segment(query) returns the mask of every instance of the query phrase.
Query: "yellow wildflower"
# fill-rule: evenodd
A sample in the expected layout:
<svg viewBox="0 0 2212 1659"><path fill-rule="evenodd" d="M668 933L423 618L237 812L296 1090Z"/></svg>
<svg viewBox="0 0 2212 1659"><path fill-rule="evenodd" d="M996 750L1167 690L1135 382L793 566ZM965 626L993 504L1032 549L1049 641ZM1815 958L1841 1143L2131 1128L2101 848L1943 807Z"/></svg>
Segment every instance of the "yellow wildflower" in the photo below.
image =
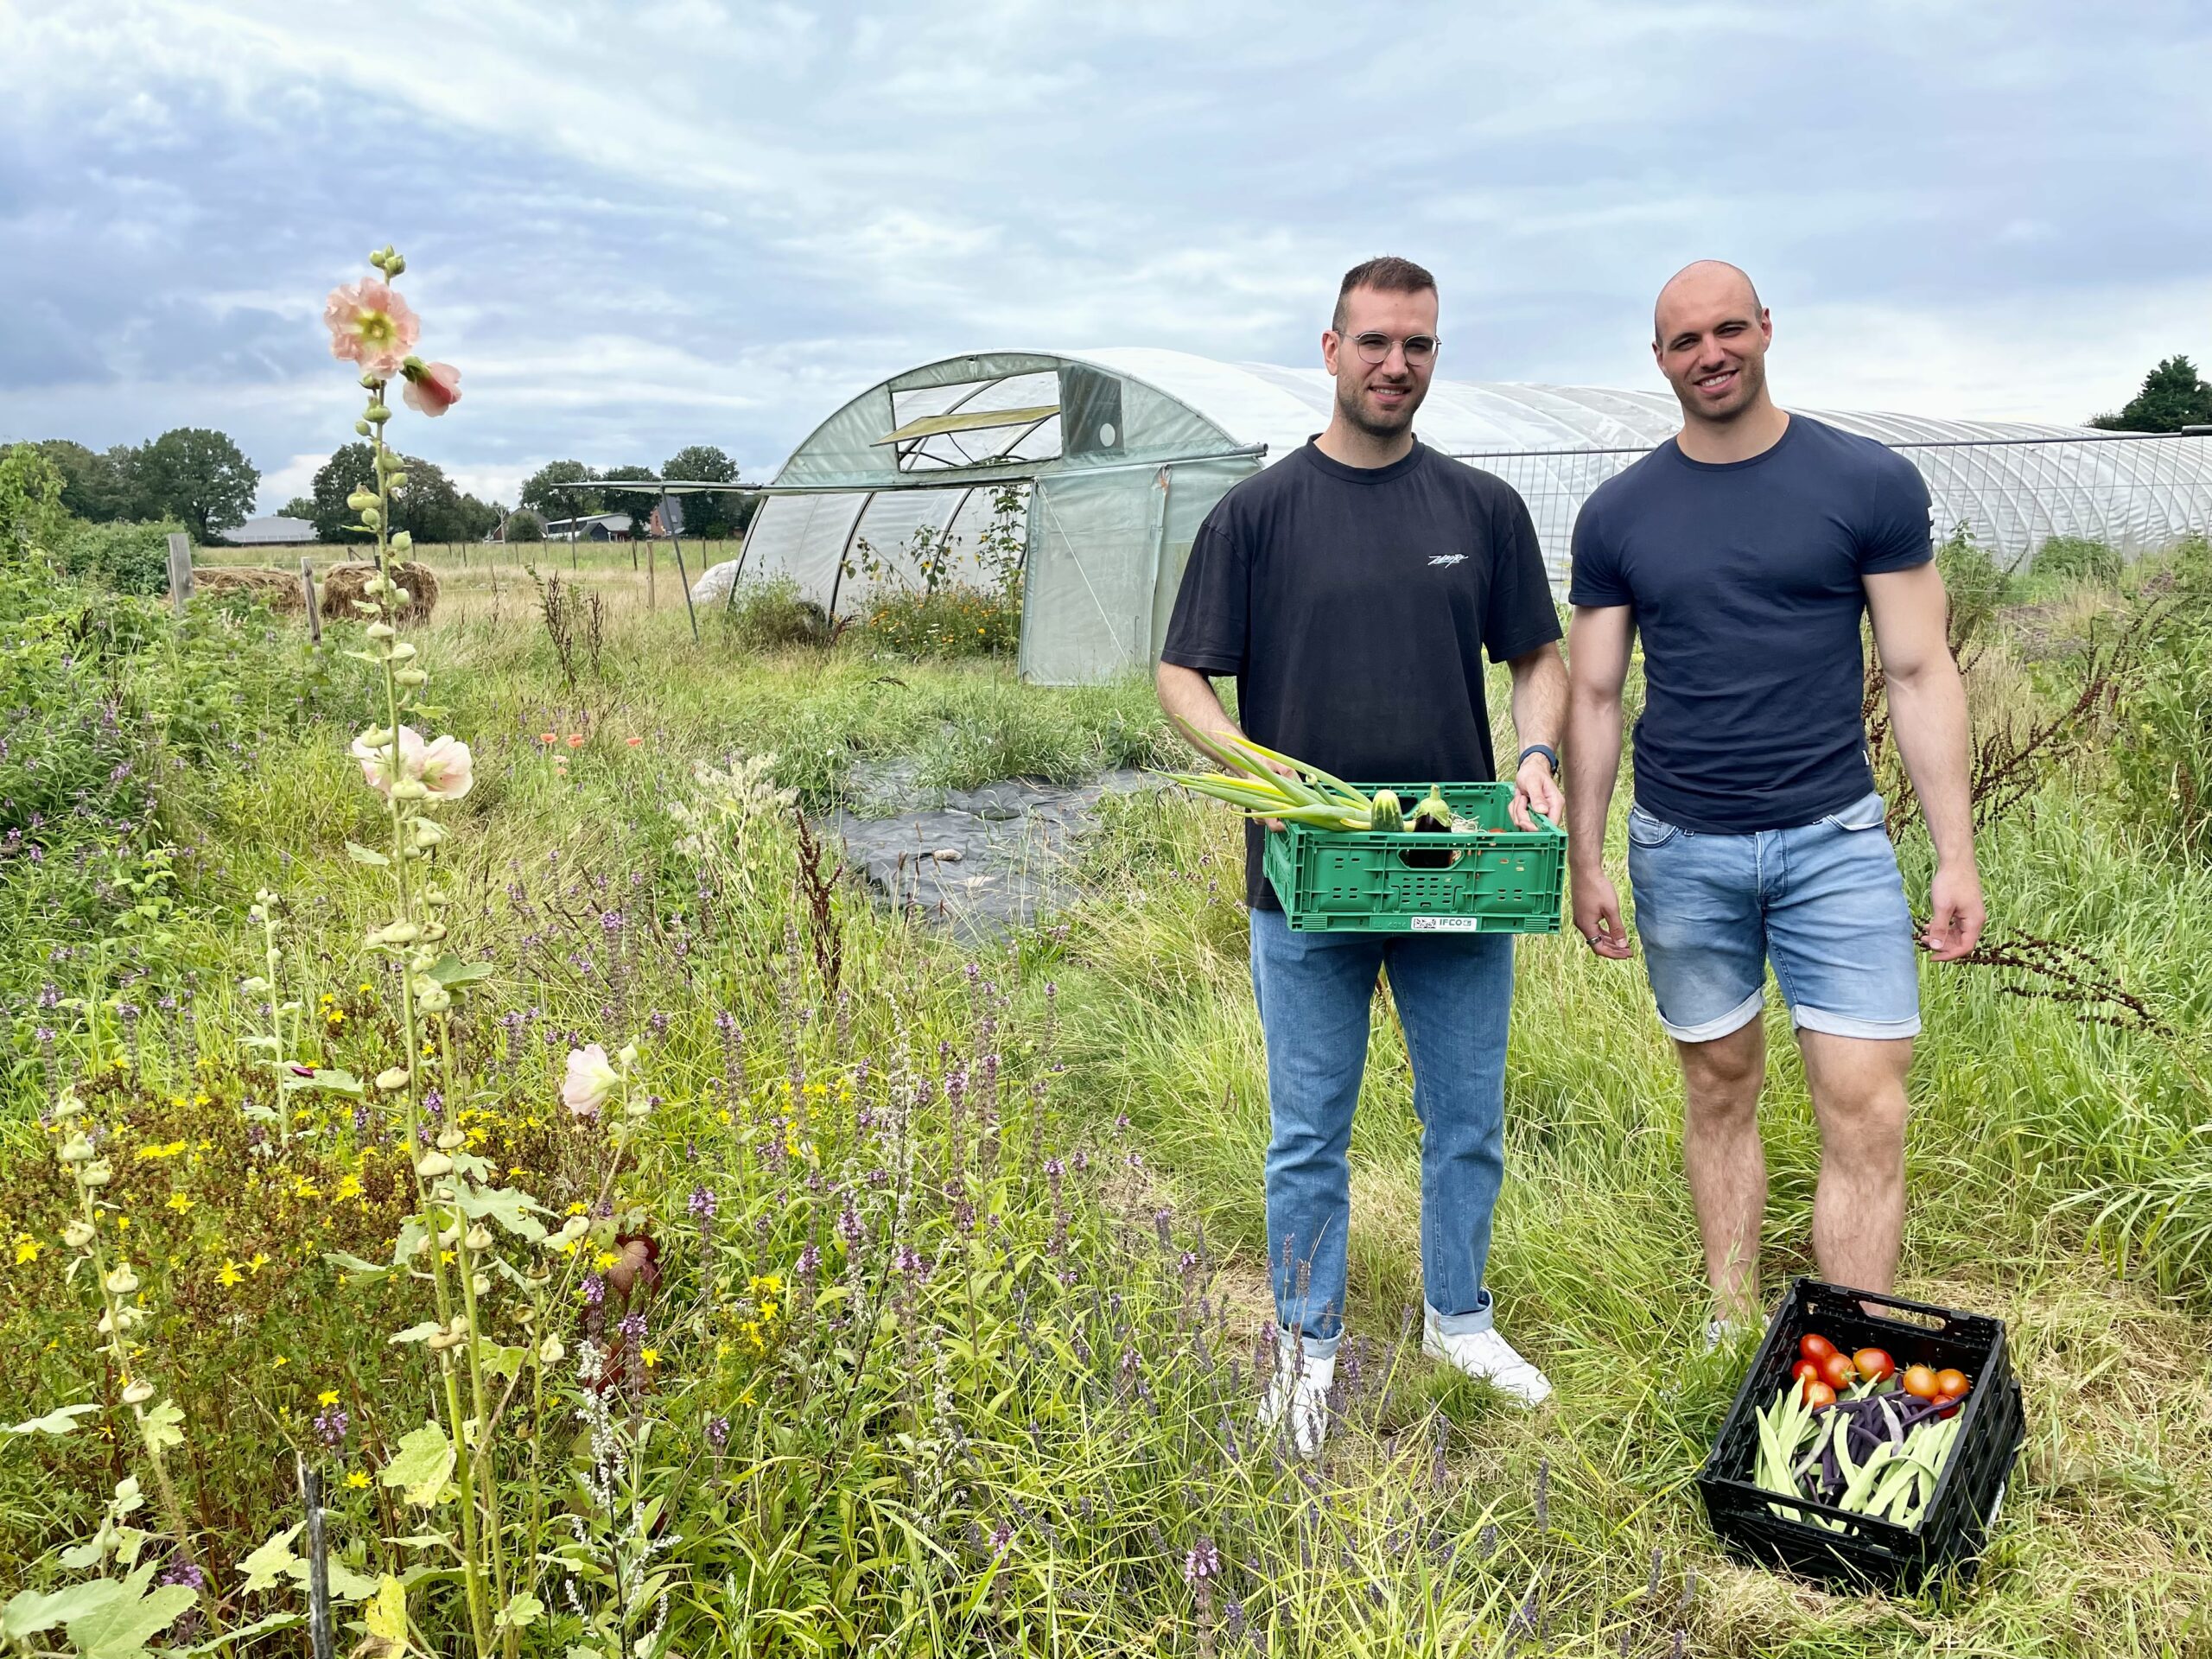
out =
<svg viewBox="0 0 2212 1659"><path fill-rule="evenodd" d="M332 1196L333 1202L340 1202L349 1199L359 1199L363 1198L363 1186L358 1176L351 1173L342 1177Z"/></svg>
<svg viewBox="0 0 2212 1659"><path fill-rule="evenodd" d="M349 1472L346 1477L346 1486L355 1490L365 1489L370 1484L369 1478L365 1472L357 1470Z"/></svg>
<svg viewBox="0 0 2212 1659"><path fill-rule="evenodd" d="M203 1092L195 1092L194 1098L194 1103L196 1106L206 1107L213 1104L212 1097Z"/></svg>
<svg viewBox="0 0 2212 1659"><path fill-rule="evenodd" d="M17 1266L35 1262L43 1246L34 1236L27 1233L18 1233L14 1239L14 1259Z"/></svg>
<svg viewBox="0 0 2212 1659"><path fill-rule="evenodd" d="M225 1288L233 1287L242 1282L243 1275L234 1260L226 1257L218 1272L218 1283Z"/></svg>
<svg viewBox="0 0 2212 1659"><path fill-rule="evenodd" d="M752 1389L748 1387L741 1392L738 1398L738 1403L741 1405L749 1406L755 1404L755 1397Z"/></svg>
<svg viewBox="0 0 2212 1659"><path fill-rule="evenodd" d="M138 1147L134 1154L134 1159L141 1160L164 1160L179 1155L187 1150L188 1143L184 1139L156 1146L152 1145ZM181 1099L175 1103L180 1105L183 1103Z"/></svg>
<svg viewBox="0 0 2212 1659"><path fill-rule="evenodd" d="M166 1207L180 1214L188 1213L194 1206L194 1200L181 1192L173 1192L166 1202Z"/></svg>
<svg viewBox="0 0 2212 1659"><path fill-rule="evenodd" d="M293 1197L302 1198L317 1198L322 1196L321 1189L305 1177L296 1178Z"/></svg>
<svg viewBox="0 0 2212 1659"><path fill-rule="evenodd" d="M594 1259L594 1271L603 1274L614 1266L619 1259L613 1251L601 1251Z"/></svg>
<svg viewBox="0 0 2212 1659"><path fill-rule="evenodd" d="M334 1407L339 1403L340 1395L335 1389L326 1389L318 1394L317 1402L319 1407L326 1408Z"/></svg>
<svg viewBox="0 0 2212 1659"><path fill-rule="evenodd" d="M251 1270L257 1274L260 1269L269 1264L270 1259L265 1253L257 1251L247 1265Z"/></svg>
<svg viewBox="0 0 2212 1659"><path fill-rule="evenodd" d="M456 1258L456 1252L451 1249L442 1249L440 1258L442 1264L450 1265L454 1263Z"/></svg>
<svg viewBox="0 0 2212 1659"><path fill-rule="evenodd" d="M569 1215L581 1215L586 1213L587 1206L585 1203L580 1200L571 1203L567 1208L565 1213Z"/></svg>
<svg viewBox="0 0 2212 1659"><path fill-rule="evenodd" d="M656 1347L648 1346L640 1349L640 1358L644 1365L649 1370L657 1366L660 1358L660 1351Z"/></svg>
<svg viewBox="0 0 2212 1659"><path fill-rule="evenodd" d="M289 1357L280 1354L271 1361L271 1369L284 1367L289 1364Z"/></svg>

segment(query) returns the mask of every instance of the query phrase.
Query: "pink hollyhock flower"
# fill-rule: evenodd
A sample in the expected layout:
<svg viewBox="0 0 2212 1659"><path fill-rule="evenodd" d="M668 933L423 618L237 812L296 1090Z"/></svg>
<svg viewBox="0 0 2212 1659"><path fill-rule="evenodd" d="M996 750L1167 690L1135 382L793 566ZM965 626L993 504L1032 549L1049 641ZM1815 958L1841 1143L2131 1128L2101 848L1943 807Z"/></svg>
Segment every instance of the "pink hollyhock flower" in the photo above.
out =
<svg viewBox="0 0 2212 1659"><path fill-rule="evenodd" d="M424 365L410 358L402 367L407 382L403 395L407 404L423 415L435 417L441 415L461 399L460 371L449 364L437 361Z"/></svg>
<svg viewBox="0 0 2212 1659"><path fill-rule="evenodd" d="M327 300L324 320L331 333L334 358L359 362L365 372L385 380L401 372L404 359L419 336L420 321L397 291L373 277L334 289Z"/></svg>
<svg viewBox="0 0 2212 1659"><path fill-rule="evenodd" d="M439 800L456 800L467 794L473 785L473 756L465 742L449 735L442 735L430 742L423 751L419 776L426 787L429 798Z"/></svg>
<svg viewBox="0 0 2212 1659"><path fill-rule="evenodd" d="M363 738L357 738L350 747L350 752L361 764L366 783L380 793L389 797L392 779L386 774L391 752L388 747L371 748ZM417 779L423 777L426 747L421 734L410 727L403 726L398 728L398 776Z"/></svg>
<svg viewBox="0 0 2212 1659"><path fill-rule="evenodd" d="M611 1064L602 1045L594 1043L585 1048L569 1052L562 1093L563 1102L575 1116L584 1118L595 1116L611 1092L619 1085L620 1077Z"/></svg>

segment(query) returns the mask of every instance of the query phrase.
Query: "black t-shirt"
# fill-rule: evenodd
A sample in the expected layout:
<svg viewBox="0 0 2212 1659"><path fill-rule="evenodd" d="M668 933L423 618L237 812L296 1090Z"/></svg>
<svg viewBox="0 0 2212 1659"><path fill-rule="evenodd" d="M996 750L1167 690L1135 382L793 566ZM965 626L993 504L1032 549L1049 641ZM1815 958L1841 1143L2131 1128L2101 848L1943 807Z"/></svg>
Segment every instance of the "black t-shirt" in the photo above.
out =
<svg viewBox="0 0 2212 1659"><path fill-rule="evenodd" d="M1633 746L1635 799L1654 817L1693 830L1734 835L1808 824L1866 796L1874 787L1866 749L1861 621L1866 575L1908 569L1932 558L1929 491L1916 467L1880 443L1794 414L1777 443L1739 463L1699 463L1669 441L1596 490L1583 506L1573 533L1570 602L1578 607L1630 607L1643 639L1647 691Z"/></svg>
<svg viewBox="0 0 2212 1659"><path fill-rule="evenodd" d="M1233 487L1209 513L1194 542L1161 655L1165 662L1236 680L1241 726L1253 740L1352 782L1486 781L1496 776L1481 656L1507 661L1559 639L1560 629L1532 521L1523 501L1503 480L1416 445L1407 457L1380 468L1357 468L1330 459L1312 442ZM1262 909L1280 908L1262 872L1260 826L1247 830L1247 902Z"/></svg>

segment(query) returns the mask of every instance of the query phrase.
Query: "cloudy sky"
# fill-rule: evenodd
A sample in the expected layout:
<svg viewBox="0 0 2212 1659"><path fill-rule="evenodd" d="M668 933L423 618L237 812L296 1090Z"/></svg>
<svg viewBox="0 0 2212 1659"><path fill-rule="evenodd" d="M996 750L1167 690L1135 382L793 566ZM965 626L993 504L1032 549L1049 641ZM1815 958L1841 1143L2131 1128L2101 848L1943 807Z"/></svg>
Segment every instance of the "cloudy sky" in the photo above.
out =
<svg viewBox="0 0 2212 1659"><path fill-rule="evenodd" d="M1165 345L1230 359L1306 364L1344 267L1378 251L1408 253L1440 273L1450 377L1649 387L1649 298L1689 257L1720 255L1751 269L1777 317L1771 378L1784 403L2068 421L2124 403L2152 359L2177 350L2212 359L2211 5L2165 3L1747 4L1575 0L1376 7L934 0L871 7L491 0L340 7L0 0L0 440L65 435L99 448L188 423L228 429L264 471L263 507L280 505L349 429L357 394L327 353L320 300L386 239L406 251L427 353L461 365L465 402L404 441L478 492L503 497L546 459L658 464L686 442L717 442L760 477L844 396L916 361L982 346Z"/></svg>

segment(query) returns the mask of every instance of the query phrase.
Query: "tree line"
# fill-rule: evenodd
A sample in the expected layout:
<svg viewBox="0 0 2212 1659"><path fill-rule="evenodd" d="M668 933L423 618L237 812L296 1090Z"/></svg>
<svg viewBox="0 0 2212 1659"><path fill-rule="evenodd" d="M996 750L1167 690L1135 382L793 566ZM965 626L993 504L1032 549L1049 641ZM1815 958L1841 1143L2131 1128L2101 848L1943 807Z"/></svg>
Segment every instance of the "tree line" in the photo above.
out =
<svg viewBox="0 0 2212 1659"><path fill-rule="evenodd" d="M2093 416L2086 424L2107 430L2160 433L2178 432L2190 426L2212 425L2212 389L2186 355L2178 354L2162 360L2146 375L2138 395L2117 412Z"/></svg>
<svg viewBox="0 0 2212 1659"><path fill-rule="evenodd" d="M204 543L245 522L252 513L262 475L227 434L212 429L177 428L139 444L119 444L100 452L66 438L34 443L62 480L62 507L86 522L175 520ZM658 494L595 489L594 485L652 479L737 483L739 467L718 446L690 445L676 453L658 470L630 464L601 469L569 459L542 467L521 486L519 512L458 489L440 466L417 457L405 457L406 482L395 495L393 524L426 543L484 540L505 525L511 539L541 539L547 521L613 511L630 512L632 533L641 533L658 502ZM351 493L373 486L373 454L369 443L356 441L339 448L314 474L310 493L286 502L281 513L310 522L318 541L348 545L359 538L344 528L358 518L345 504ZM741 535L760 497L716 493L682 497L683 533L709 539Z"/></svg>

